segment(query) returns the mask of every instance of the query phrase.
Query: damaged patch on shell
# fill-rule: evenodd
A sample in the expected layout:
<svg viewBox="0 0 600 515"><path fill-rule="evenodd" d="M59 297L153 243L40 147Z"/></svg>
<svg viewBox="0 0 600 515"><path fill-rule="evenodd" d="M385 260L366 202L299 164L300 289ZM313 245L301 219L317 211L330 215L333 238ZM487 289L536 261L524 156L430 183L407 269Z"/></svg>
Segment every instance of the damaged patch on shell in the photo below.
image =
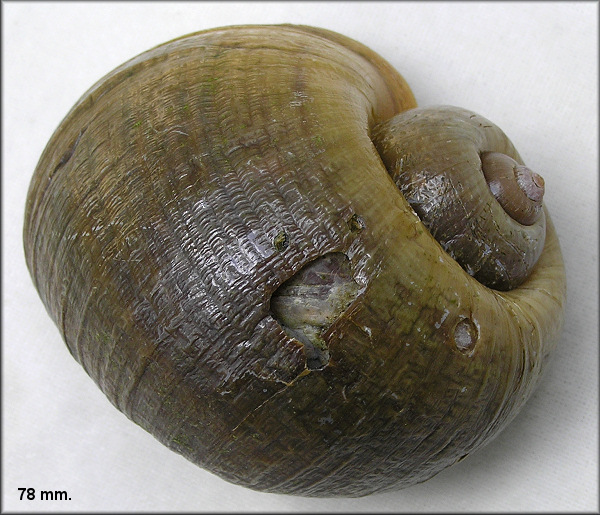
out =
<svg viewBox="0 0 600 515"><path fill-rule="evenodd" d="M271 299L271 310L275 319L279 322L287 335L300 341L304 346L308 370L316 370L324 368L329 363L329 352L324 334L328 328L348 308L359 292L360 287L352 276L349 259L342 253L330 253L316 259L304 267L275 291Z"/></svg>

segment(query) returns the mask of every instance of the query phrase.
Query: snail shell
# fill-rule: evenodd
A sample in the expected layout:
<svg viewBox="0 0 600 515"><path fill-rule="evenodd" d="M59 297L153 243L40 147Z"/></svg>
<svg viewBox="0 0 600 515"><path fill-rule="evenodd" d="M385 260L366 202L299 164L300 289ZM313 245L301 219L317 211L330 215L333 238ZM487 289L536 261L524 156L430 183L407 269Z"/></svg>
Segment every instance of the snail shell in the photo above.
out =
<svg viewBox="0 0 600 515"><path fill-rule="evenodd" d="M561 254L551 220L544 211L544 238L519 286L509 285L507 292L480 284L433 236L396 183L394 166L403 149L387 164L374 145L390 150L382 124L417 105L407 84L387 62L363 45L331 31L302 26L243 26L211 30L179 38L137 56L104 77L77 102L52 136L36 168L27 200L24 233L26 260L37 290L71 352L116 407L171 449L229 481L258 490L312 496L359 496L420 483L486 443L511 420L529 396L560 333L565 287ZM450 168L461 164L457 150ZM408 139L422 141L418 131Z"/></svg>

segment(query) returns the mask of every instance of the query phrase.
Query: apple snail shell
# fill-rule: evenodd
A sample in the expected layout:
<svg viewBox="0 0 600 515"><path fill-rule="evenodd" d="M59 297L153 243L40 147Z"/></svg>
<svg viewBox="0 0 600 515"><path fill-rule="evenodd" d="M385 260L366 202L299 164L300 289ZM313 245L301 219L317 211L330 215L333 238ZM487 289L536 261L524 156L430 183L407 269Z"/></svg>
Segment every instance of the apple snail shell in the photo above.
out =
<svg viewBox="0 0 600 515"><path fill-rule="evenodd" d="M26 206L24 241L27 263L38 292L72 354L117 408L171 449L226 480L258 490L312 496L360 496L422 482L489 441L513 418L530 394L560 333L565 291L564 271L557 236L541 200L543 182L526 168L503 131L478 115L453 107L418 108L407 84L386 61L359 43L327 30L300 26L241 26L216 29L185 36L151 49L120 66L87 91L60 124L43 153L32 180Z"/></svg>

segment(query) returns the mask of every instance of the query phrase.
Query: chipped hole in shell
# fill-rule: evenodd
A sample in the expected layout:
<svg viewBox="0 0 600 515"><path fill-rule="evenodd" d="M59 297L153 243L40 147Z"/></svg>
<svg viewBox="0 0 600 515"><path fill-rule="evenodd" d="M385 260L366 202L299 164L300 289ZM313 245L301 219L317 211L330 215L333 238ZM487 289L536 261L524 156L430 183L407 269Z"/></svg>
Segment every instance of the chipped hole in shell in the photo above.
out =
<svg viewBox="0 0 600 515"><path fill-rule="evenodd" d="M270 305L271 313L287 335L299 341L303 345L309 371L326 368L330 357L327 342L324 336L328 329L352 303L358 294L360 287L353 277L348 256L339 252L332 252L317 258L305 266L293 276L282 284L272 295Z"/></svg>

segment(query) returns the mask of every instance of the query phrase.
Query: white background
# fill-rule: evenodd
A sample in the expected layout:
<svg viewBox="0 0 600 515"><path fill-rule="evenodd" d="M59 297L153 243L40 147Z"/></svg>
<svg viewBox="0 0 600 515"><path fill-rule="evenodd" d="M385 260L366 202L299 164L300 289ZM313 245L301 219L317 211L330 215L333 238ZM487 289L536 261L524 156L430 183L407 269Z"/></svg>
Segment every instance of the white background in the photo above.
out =
<svg viewBox="0 0 600 515"><path fill-rule="evenodd" d="M598 3L531 3L276 3L3 3L3 136L2 203L3 411L2 498L4 510L195 511L596 511L598 507L598 260ZM358 499L311 499L254 492L225 482L171 452L116 410L72 358L34 290L24 263L21 236L26 190L39 156L54 129L82 93L107 72L134 55L177 36L207 28L231 24L284 22L315 25L332 29L365 43L392 63L408 80L420 105L449 103L476 111L501 126L515 144L528 165L546 178L546 201L561 240L568 276L568 304L563 336L545 376L526 408L493 443L427 482L402 491ZM18 487L68 491L71 501L18 501Z"/></svg>

